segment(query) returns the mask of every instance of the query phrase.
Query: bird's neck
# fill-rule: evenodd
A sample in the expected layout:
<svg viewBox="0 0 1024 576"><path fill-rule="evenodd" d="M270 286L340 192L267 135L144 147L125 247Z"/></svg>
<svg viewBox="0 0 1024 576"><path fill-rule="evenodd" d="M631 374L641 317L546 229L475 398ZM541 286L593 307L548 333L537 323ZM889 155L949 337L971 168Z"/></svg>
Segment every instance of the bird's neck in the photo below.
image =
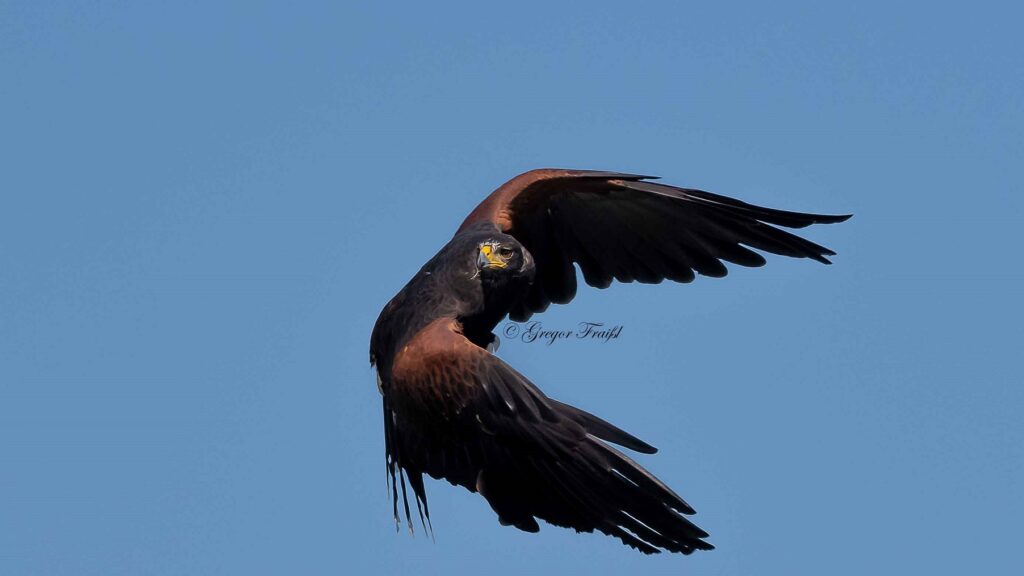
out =
<svg viewBox="0 0 1024 576"><path fill-rule="evenodd" d="M503 278L481 271L478 282L457 282L452 274L463 274L461 270L454 271L436 263L432 260L387 304L378 319L371 337L371 353L373 358L386 367L404 343L423 328L439 318L452 318L459 322L467 339L481 347L487 347L493 340L492 332L497 325L520 300L529 288L529 278Z"/></svg>

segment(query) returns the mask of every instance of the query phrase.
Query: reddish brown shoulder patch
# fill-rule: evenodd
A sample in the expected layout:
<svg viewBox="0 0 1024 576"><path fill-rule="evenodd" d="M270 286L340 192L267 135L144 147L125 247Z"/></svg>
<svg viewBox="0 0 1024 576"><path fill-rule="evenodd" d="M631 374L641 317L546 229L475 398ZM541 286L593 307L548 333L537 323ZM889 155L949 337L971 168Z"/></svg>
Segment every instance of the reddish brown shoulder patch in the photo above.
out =
<svg viewBox="0 0 1024 576"><path fill-rule="evenodd" d="M485 221L493 222L502 232L508 232L512 226L512 219L509 207L513 200L527 189L541 181L571 176L577 171L558 169L536 169L521 174L508 181L492 193L470 213L459 228L458 232L473 224Z"/></svg>
<svg viewBox="0 0 1024 576"><path fill-rule="evenodd" d="M396 405L418 412L428 412L440 416L449 416L458 411L477 387L479 376L476 372L479 365L479 354L486 352L470 342L460 333L461 327L454 319L443 318L434 321L419 332L399 351L393 365L391 393L392 391Z"/></svg>

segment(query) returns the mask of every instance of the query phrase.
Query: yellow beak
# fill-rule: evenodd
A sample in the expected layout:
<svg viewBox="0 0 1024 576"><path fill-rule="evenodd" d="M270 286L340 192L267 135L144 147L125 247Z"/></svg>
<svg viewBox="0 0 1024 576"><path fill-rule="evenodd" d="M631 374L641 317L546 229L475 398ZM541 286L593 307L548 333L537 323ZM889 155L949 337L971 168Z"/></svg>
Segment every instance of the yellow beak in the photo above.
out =
<svg viewBox="0 0 1024 576"><path fill-rule="evenodd" d="M485 244L481 246L477 261L478 267L483 268L487 267L492 268L506 268L508 263L498 257L494 250L494 246L490 244Z"/></svg>

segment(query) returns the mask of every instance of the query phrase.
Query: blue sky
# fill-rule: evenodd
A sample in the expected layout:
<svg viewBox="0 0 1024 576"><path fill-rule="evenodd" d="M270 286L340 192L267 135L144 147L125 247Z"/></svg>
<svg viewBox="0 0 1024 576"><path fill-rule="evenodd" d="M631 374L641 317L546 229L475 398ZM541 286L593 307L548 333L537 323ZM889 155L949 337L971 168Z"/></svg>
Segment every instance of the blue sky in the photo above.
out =
<svg viewBox="0 0 1024 576"><path fill-rule="evenodd" d="M3 574L517 574L538 572L708 574L1016 573L1024 474L1019 243L1024 111L1017 8L979 3L955 6L848 3L841 6L732 3L491 7L256 3L95 3L3 2L0 11L0 568ZM542 166L633 171L783 209L856 213L846 224L810 229L807 236L838 251L834 266L771 257L768 266L684 285L622 286L581 292L576 301L537 318L556 330L585 320L624 325L615 342L504 343L501 355L551 395L599 414L661 448L658 455L637 457L693 504L719 550L690 557L644 557L607 538L543 526L538 536L500 527L483 499L441 482L428 484L437 540L395 532L385 487L380 405L366 353L376 314L487 192L520 171Z"/></svg>

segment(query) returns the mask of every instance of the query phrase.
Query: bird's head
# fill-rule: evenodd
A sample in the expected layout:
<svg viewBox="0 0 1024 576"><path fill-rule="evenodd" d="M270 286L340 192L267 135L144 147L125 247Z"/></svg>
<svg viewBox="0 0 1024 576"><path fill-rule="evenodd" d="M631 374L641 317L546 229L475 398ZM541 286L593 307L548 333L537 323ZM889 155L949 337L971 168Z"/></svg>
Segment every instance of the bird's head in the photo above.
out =
<svg viewBox="0 0 1024 576"><path fill-rule="evenodd" d="M475 255L477 268L482 276L499 277L525 277L532 279L535 267L533 259L529 252L517 241L511 236L504 235L500 237L487 239L477 245Z"/></svg>

